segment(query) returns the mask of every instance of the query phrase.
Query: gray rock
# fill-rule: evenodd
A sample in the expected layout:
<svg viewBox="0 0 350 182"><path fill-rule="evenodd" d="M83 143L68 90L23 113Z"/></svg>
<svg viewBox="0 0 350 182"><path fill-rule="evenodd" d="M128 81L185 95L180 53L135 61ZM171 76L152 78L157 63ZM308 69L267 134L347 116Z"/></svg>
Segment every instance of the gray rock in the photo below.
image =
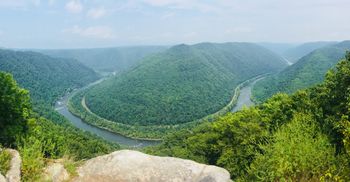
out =
<svg viewBox="0 0 350 182"><path fill-rule="evenodd" d="M7 182L6 178L1 174L0 175L0 182Z"/></svg>
<svg viewBox="0 0 350 182"><path fill-rule="evenodd" d="M6 149L6 151L7 151L11 154L12 158L10 164L10 168L8 172L7 170L6 178L8 182L20 182L21 174L21 158L19 153L18 152L18 151L11 149Z"/></svg>
<svg viewBox="0 0 350 182"><path fill-rule="evenodd" d="M193 161L169 157L161 157L148 155L140 152L127 150L120 150L107 155L97 157L89 160L82 166L78 170L78 176L73 181L79 182L102 181L107 182L111 181L126 182L226 182L230 181L230 174L225 169L214 166L211 166L197 163Z"/></svg>
<svg viewBox="0 0 350 182"><path fill-rule="evenodd" d="M64 167L61 163L55 163L48 165L45 169L45 173L44 177L45 181L60 182L67 181L69 179L69 175L65 168Z"/></svg>

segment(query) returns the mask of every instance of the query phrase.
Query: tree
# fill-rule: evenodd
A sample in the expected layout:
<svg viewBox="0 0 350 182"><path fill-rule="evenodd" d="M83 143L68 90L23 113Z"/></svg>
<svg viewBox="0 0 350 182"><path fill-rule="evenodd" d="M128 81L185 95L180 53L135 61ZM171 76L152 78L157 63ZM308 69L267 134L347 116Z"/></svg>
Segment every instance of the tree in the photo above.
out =
<svg viewBox="0 0 350 182"><path fill-rule="evenodd" d="M25 131L27 126L27 120L29 116L30 108L30 104L28 91L18 87L17 83L9 73L0 72L0 142L4 144L4 145L8 145L12 143L17 135Z"/></svg>

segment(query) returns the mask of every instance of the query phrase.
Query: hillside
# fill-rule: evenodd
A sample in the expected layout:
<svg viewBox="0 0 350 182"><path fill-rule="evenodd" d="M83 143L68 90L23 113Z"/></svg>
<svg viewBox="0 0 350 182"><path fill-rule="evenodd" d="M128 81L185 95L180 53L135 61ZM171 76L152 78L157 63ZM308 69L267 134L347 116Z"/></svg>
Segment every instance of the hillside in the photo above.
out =
<svg viewBox="0 0 350 182"><path fill-rule="evenodd" d="M284 57L289 61L293 63L297 62L299 59L317 49L328 46L334 44L338 43L337 42L325 41L320 41L318 42L310 42L299 45L286 50L286 51L281 54Z"/></svg>
<svg viewBox="0 0 350 182"><path fill-rule="evenodd" d="M75 59L87 66L97 71L104 72L110 72L114 71L118 72L123 71L135 65L140 61L146 56L156 53L161 52L167 48L164 46L137 46L133 47L127 47L105 48L83 49L74 49L52 50L34 50L53 57L59 57L66 58Z"/></svg>
<svg viewBox="0 0 350 182"><path fill-rule="evenodd" d="M29 90L34 103L47 104L52 104L57 98L61 96L69 89L83 86L98 79L99 77L94 71L73 59L54 58L38 53L26 51L27 52L7 50L0 50L0 71L10 72L21 86Z"/></svg>
<svg viewBox="0 0 350 182"><path fill-rule="evenodd" d="M233 94L233 90L240 82L261 74L278 71L286 66L283 60L270 51L254 44L246 43L227 43L223 44L205 43L190 45L180 45L172 47L166 51L147 58L138 66L126 73L122 75L106 81L100 84L88 91L85 97L86 104L92 112L104 118L114 121L126 124L139 125L180 124L195 120L215 112L224 107L230 100Z"/></svg>
<svg viewBox="0 0 350 182"><path fill-rule="evenodd" d="M32 110L28 91L19 87L11 74L0 71L0 148L0 173L5 174L9 167L6 163L8 163L8 157L4 156L2 151L2 147L10 147L19 150L22 158L22 162L21 171L22 181L38 181L43 172L43 169L48 161L52 161L58 158L65 158L66 162L65 164L70 166L70 168L74 167L74 162L71 160L80 160L93 157L119 149L119 145L109 143L93 135L74 128L66 123L57 124L40 116Z"/></svg>
<svg viewBox="0 0 350 182"><path fill-rule="evenodd" d="M148 152L154 155L171 156L185 158L225 168L230 172L233 181L350 181L350 175L350 129L349 114L350 107L349 103L350 97L350 53L348 53L345 60L340 61L335 68L329 71L324 82L310 89L299 91L292 95L282 94L277 94L263 103L255 107L251 107L235 113L230 113L211 123L204 124L192 130L182 130L167 136L161 145L149 148Z"/></svg>
<svg viewBox="0 0 350 182"><path fill-rule="evenodd" d="M257 43L257 44L262 46L280 55L284 55L282 54L286 52L286 51L291 49L297 46L297 44L289 43L281 43L265 42L259 42L261 43Z"/></svg>
<svg viewBox="0 0 350 182"><path fill-rule="evenodd" d="M321 82L324 78L325 73L332 67L342 58L344 57L344 52L350 49L350 41L344 41L344 42L318 49L303 57L296 63L277 74L260 81L254 86L253 91L253 95L258 101L262 101L270 97L277 92L281 92L292 93L299 89L306 88Z"/></svg>

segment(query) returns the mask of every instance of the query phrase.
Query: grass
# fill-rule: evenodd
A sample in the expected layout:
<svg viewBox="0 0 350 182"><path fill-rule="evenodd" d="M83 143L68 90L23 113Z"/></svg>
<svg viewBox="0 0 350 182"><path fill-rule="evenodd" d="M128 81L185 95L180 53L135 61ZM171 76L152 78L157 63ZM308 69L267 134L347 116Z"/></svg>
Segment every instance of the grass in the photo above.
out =
<svg viewBox="0 0 350 182"><path fill-rule="evenodd" d="M3 175L5 175L10 168L11 156L11 154L7 151L3 150L1 151L0 152L0 173Z"/></svg>

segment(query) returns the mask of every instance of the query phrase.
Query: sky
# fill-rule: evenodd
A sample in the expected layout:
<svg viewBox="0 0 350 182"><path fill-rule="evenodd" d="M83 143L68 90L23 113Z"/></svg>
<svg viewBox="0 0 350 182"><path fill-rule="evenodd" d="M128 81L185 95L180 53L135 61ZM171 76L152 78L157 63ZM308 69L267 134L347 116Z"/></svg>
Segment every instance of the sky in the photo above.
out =
<svg viewBox="0 0 350 182"><path fill-rule="evenodd" d="M40 48L45 49L68 48L83 48L146 45L171 45L183 43L188 44L203 42L285 42L338 41L350 39L350 0L0 0L0 47L13 48Z"/></svg>

